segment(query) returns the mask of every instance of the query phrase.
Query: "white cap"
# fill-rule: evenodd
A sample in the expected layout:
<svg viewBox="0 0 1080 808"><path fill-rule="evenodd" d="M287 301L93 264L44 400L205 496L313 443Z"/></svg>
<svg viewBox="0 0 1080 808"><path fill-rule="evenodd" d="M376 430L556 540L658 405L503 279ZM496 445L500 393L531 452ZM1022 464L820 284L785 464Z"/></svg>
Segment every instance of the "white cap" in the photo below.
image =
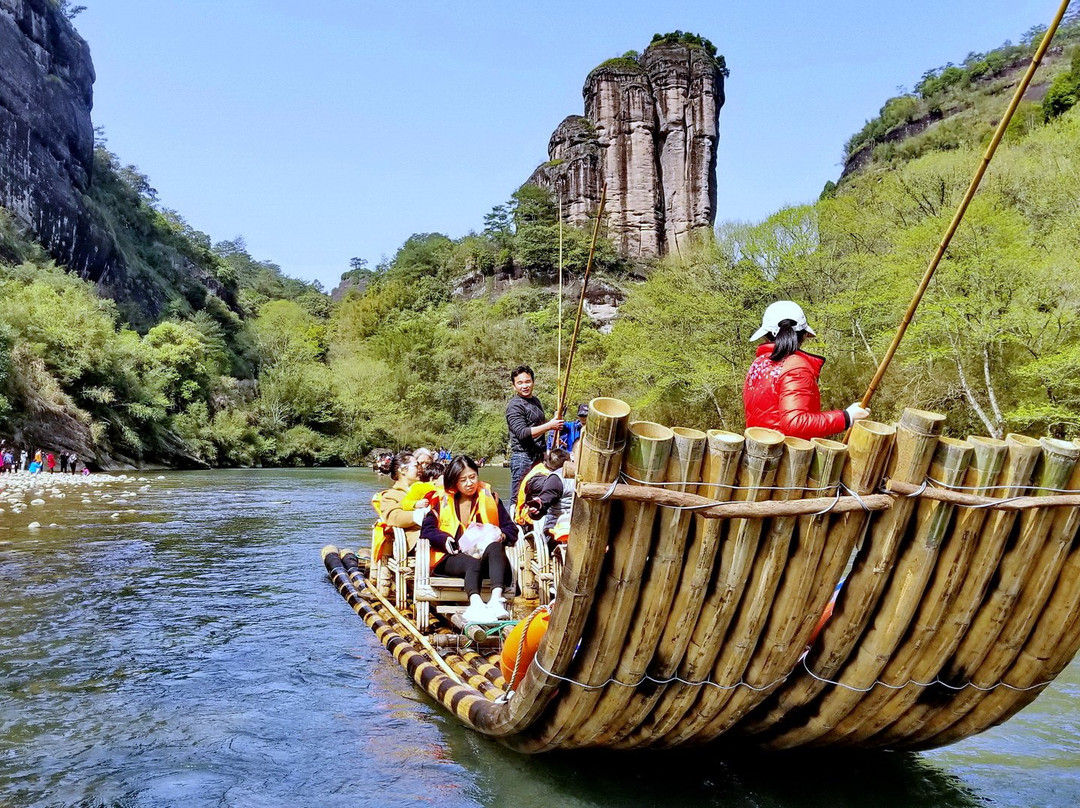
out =
<svg viewBox="0 0 1080 808"><path fill-rule="evenodd" d="M816 336L815 332L809 327L806 317L801 307L796 302L784 300L772 303L766 309L763 315L761 327L751 336L750 341L755 341L768 334L777 334L780 329L780 322L791 319L795 324L793 328L797 332L804 332L811 336Z"/></svg>

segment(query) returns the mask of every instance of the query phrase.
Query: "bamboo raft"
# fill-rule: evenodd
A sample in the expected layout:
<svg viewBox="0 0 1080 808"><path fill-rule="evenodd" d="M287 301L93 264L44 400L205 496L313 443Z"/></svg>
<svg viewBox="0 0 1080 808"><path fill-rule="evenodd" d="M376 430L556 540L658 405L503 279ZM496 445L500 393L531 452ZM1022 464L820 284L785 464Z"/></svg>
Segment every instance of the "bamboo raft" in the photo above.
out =
<svg viewBox="0 0 1080 808"><path fill-rule="evenodd" d="M512 692L492 658L420 633L411 617L369 587L354 555L329 547L322 551L332 582L420 687L466 725L524 753L597 746L622 749L727 743L777 750L801 746L926 749L949 744L1001 723L1032 701L1072 659L1080 645L1080 444L1051 438L942 437L942 415L908 408L897 425L858 421L847 442L790 438L768 429L703 432L629 420L630 408L618 399L598 398L590 403L566 559L537 656ZM518 598L517 614L527 614L537 601ZM833 615L817 630L835 592Z"/></svg>

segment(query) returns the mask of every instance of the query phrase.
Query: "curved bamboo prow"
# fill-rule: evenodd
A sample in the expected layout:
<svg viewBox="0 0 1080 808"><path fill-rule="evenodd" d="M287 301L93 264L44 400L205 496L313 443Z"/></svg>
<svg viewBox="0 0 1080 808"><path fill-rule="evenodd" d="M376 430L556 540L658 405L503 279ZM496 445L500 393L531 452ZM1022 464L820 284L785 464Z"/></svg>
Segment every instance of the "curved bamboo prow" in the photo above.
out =
<svg viewBox="0 0 1080 808"><path fill-rule="evenodd" d="M334 584L419 685L468 725L524 753L592 745L625 748L707 743L723 736L774 749L808 744L927 748L948 743L999 723L1031 700L1066 665L1080 646L1080 491L1080 443L1011 435L1007 439L939 437L941 415L907 409L897 426L868 421L857 422L848 445L822 439L808 442L753 428L742 436L629 421L630 408L616 399L595 399L585 435L567 557L547 633L515 694L489 662L473 654L439 652L399 612L367 589L353 556L328 546L322 553ZM818 623L843 576L834 613L811 644Z"/></svg>

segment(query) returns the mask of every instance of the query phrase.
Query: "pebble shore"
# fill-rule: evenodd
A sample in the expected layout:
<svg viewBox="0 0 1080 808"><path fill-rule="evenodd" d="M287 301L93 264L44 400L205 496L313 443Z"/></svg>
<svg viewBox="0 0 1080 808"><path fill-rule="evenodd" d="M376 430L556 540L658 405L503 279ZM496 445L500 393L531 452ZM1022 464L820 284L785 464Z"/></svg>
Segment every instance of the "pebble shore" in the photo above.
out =
<svg viewBox="0 0 1080 808"><path fill-rule="evenodd" d="M54 523L45 524L41 520L47 518L49 501L78 497L83 505L100 507L109 506L117 508L109 517L117 520L125 511L122 507L130 505L152 488L151 478L101 473L77 474L17 471L19 472L0 474L0 513L15 516L25 514L34 518L26 525L31 530L58 526ZM164 476L158 476L156 480L164 480Z"/></svg>

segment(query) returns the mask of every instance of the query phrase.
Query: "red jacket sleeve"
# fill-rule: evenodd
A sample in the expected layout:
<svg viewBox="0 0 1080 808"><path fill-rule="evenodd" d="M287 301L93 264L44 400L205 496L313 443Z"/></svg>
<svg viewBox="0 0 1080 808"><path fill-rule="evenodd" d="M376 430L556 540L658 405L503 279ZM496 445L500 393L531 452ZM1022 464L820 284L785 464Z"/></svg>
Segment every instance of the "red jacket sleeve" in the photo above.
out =
<svg viewBox="0 0 1080 808"><path fill-rule="evenodd" d="M843 411L836 410L820 412L820 397L815 376L810 369L802 367L794 367L783 372L778 381L780 429L785 435L808 439L815 437L824 437L841 432L846 428L846 419Z"/></svg>

